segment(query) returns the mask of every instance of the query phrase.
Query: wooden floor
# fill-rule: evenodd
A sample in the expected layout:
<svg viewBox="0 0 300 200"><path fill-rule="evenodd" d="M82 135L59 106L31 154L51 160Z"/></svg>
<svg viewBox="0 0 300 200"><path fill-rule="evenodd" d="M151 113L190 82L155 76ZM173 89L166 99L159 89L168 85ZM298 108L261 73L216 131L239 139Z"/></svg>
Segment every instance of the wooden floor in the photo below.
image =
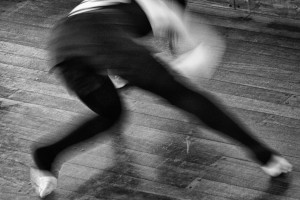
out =
<svg viewBox="0 0 300 200"><path fill-rule="evenodd" d="M57 192L46 199L77 199L84 200L101 199L114 200L177 200L200 199L223 200L227 199L268 200L300 200L300 34L299 29L282 30L276 27L241 19L227 19L210 16L211 22L227 40L227 51L223 61L213 79L205 87L222 100L253 132L256 136L281 153L294 164L294 171L288 176L271 179L262 172L257 164L250 159L244 150L234 142L226 139L200 126L197 121L168 105L158 97L134 88L130 88L120 92L126 103L127 117L120 128L113 130L121 135L101 143L97 140L90 142L88 146L96 145L89 151L86 146L75 148L74 152L82 153L64 164L59 177L59 186ZM89 111L76 99L69 95L56 77L48 74L48 57L46 47L46 43L50 28L76 4L79 0L0 0L0 66L1 70L0 89L1 136L0 143L0 200L31 200L38 199L30 185L28 168L33 164L30 152L31 145L49 141L58 136L66 129L74 126Z"/></svg>

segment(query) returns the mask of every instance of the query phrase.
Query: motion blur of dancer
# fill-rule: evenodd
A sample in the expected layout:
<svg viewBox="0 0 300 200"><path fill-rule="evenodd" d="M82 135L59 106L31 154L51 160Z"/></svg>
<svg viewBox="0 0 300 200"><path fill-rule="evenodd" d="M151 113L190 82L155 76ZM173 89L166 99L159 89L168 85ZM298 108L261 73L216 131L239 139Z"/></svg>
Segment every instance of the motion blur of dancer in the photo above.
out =
<svg viewBox="0 0 300 200"><path fill-rule="evenodd" d="M68 89L74 93L85 105L97 114L94 118L87 117L86 121L66 134L60 140L33 149L33 157L37 168L31 168L31 178L39 196L44 197L52 192L57 184L57 178L54 172L54 168L60 158L73 146L86 141L96 136L102 136L120 120L123 109L123 103L116 89L108 76L108 71L121 77L132 85L151 92L162 97L171 104L193 115L203 122L206 126L235 140L240 143L249 151L251 155L262 167L267 174L274 176L291 171L291 165L277 153L253 137L231 114L227 114L223 109L212 100L206 92L199 92L183 84L173 76L169 65L163 61L153 57L151 51L134 40L153 31L154 35L172 31L179 33L185 37L189 37L179 13L169 7L163 0L85 0L71 12L69 16L61 20L54 29L50 43L51 55L55 61L53 69L62 77Z"/></svg>

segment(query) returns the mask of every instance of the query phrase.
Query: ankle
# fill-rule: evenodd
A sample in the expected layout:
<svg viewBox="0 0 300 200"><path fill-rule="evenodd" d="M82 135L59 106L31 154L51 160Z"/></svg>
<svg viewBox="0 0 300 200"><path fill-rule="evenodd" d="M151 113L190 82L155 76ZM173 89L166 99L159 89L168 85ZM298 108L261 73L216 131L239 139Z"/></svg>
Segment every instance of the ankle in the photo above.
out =
<svg viewBox="0 0 300 200"><path fill-rule="evenodd" d="M54 156L52 154L50 150L49 152L46 148L42 147L43 148L38 148L33 151L33 159L35 163L37 168L40 170L47 171L52 173L52 164L54 160Z"/></svg>
<svg viewBox="0 0 300 200"><path fill-rule="evenodd" d="M267 165L265 164L269 163L273 156L278 155L280 155L274 151L267 148L264 148L260 146L261 147L255 147L253 151L254 157L260 165Z"/></svg>

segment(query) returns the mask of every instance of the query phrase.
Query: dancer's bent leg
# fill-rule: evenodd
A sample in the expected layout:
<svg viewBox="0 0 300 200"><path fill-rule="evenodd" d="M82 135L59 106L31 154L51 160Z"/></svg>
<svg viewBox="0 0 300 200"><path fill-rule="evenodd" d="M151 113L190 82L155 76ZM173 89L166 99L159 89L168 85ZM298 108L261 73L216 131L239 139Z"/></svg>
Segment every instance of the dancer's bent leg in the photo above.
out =
<svg viewBox="0 0 300 200"><path fill-rule="evenodd" d="M44 170L52 172L53 168L53 165L62 152L66 150L72 146L83 142L95 136L100 136L106 130L112 127L119 119L121 115L122 110L122 106L121 101L117 92L113 85L113 84L107 76L98 76L92 74L89 76L83 77L83 80L71 80L75 83L78 82L84 84L85 80L98 79L99 81L99 88L87 94L83 94L78 88L77 90L75 85L73 88L82 102L97 114L97 116L86 120L83 124L71 131L65 136L61 139L52 144L45 146L39 148L34 150L34 159L38 168ZM84 87L89 87L85 84ZM92 84L91 87L95 87ZM81 89L83 86L81 85Z"/></svg>

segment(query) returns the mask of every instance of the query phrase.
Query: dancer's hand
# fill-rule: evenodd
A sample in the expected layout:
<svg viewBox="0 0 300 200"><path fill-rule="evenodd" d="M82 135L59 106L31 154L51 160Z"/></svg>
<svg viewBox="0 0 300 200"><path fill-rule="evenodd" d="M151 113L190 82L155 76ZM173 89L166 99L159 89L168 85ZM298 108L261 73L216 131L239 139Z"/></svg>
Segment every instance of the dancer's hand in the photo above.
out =
<svg viewBox="0 0 300 200"><path fill-rule="evenodd" d="M160 0L137 0L137 1L143 9L148 17L149 20L151 24L153 32L156 37L165 37L170 31L172 32L176 32L182 35L188 34L187 33L186 28L182 19L183 11L180 7L173 4L167 3Z"/></svg>

